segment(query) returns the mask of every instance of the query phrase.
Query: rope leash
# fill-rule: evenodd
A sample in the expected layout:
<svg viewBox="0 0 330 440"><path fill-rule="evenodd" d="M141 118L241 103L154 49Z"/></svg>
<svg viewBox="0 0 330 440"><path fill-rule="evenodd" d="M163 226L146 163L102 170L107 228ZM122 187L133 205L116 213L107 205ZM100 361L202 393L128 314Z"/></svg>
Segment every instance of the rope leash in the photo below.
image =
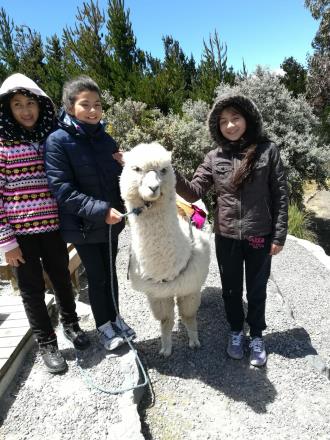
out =
<svg viewBox="0 0 330 440"><path fill-rule="evenodd" d="M112 395L124 394L126 392L145 387L146 385L150 384L147 374L144 368L136 350L131 342L127 337L123 330L122 325L121 317L119 312L117 303L115 299L114 292L113 270L112 247L112 225L109 225L109 247L110 269L111 289L113 302L117 316L120 318L119 325L122 332L122 335L129 346L134 355L135 359L143 374L144 382L140 384L133 386L120 389L106 389L99 385L95 383L92 379L90 374L88 373L81 367L78 352L79 351L75 350L76 364L80 372L88 386L104 393ZM146 203L145 206L138 208L133 208L133 210L120 216L125 217L131 214L139 215L142 211L150 206L150 203Z"/></svg>

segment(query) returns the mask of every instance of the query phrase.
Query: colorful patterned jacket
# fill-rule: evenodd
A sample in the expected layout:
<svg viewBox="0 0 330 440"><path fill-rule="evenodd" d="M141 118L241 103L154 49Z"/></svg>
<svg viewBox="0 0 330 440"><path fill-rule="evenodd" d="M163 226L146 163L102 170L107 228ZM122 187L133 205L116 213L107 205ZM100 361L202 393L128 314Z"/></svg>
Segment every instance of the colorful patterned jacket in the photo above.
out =
<svg viewBox="0 0 330 440"><path fill-rule="evenodd" d="M6 252L18 246L15 236L19 235L34 234L57 230L59 229L58 209L56 201L49 189L44 166L43 153L43 145L38 143L32 144L28 143L24 144L18 141L5 141L0 139L0 247L2 252Z"/></svg>

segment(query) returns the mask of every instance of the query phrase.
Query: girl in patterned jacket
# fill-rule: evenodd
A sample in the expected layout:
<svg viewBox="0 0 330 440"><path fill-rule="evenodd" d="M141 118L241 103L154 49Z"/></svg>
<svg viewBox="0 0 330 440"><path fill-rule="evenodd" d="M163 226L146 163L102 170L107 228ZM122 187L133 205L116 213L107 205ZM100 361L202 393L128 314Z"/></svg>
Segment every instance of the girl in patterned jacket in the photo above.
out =
<svg viewBox="0 0 330 440"><path fill-rule="evenodd" d="M66 361L58 349L57 340L45 303L45 286L43 274L44 269L53 285L56 299L59 308L65 336L79 349L85 349L90 342L79 326L68 266L69 259L66 245L60 236L57 204L48 187L43 158L43 142L53 128L55 112L54 105L51 100L32 80L17 72L6 79L0 89L0 249L4 255L6 262L12 266L16 276L29 324L38 343L42 358L49 372L56 373L64 371L67 367Z"/></svg>

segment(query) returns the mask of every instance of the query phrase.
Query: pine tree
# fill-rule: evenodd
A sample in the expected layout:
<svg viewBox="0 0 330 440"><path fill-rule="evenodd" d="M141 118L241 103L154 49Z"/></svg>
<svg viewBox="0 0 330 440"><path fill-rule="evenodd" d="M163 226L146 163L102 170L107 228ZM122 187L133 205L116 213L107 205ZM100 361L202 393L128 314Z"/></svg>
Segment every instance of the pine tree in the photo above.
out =
<svg viewBox="0 0 330 440"><path fill-rule="evenodd" d="M66 27L63 32L64 44L64 55L68 62L69 69L68 70L71 74L78 73L83 73L91 76L98 83L101 88L111 88L113 83L111 71L110 61L106 51L106 47L104 39L103 29L105 22L105 18L104 13L99 10L98 2L91 0L89 3L83 2L83 6L77 9L75 28Z"/></svg>
<svg viewBox="0 0 330 440"><path fill-rule="evenodd" d="M19 71L33 80L43 88L45 77L45 65L43 44L40 33L33 30L27 26L23 25L14 27L16 32L14 45L19 61Z"/></svg>
<svg viewBox="0 0 330 440"><path fill-rule="evenodd" d="M59 107L61 103L62 88L64 83L66 79L66 68L64 60L64 51L62 47L59 39L56 34L50 37L47 37L45 49L45 60L46 64L45 68L45 72L47 80L45 80L44 88L47 94L52 97L53 102Z"/></svg>
<svg viewBox="0 0 330 440"><path fill-rule="evenodd" d="M285 58L283 62L280 66L286 74L281 78L281 81L292 94L296 97L300 94L306 92L306 87L307 69L304 68L304 66L297 62L293 57L288 57L290 58Z"/></svg>
<svg viewBox="0 0 330 440"><path fill-rule="evenodd" d="M133 32L130 20L130 9L125 10L125 5L124 0L108 0L108 19L106 23L106 27L108 32L105 39L109 56L111 61L112 81L111 93L118 99L136 95L139 81L142 76L142 72L145 65L145 56L143 52L136 47L136 39Z"/></svg>
<svg viewBox="0 0 330 440"><path fill-rule="evenodd" d="M204 49L201 62L197 70L197 78L194 87L194 93L193 95L195 99L200 99L209 103L213 102L215 88L222 82L233 84L235 78L235 74L232 67L228 68L227 65L227 46L225 43L221 43L217 31L215 31L214 36L210 35L208 44L206 44L204 40Z"/></svg>
<svg viewBox="0 0 330 440"><path fill-rule="evenodd" d="M312 14L315 19L320 19L320 25L312 44L314 50L314 54L308 58L307 95L314 108L316 114L320 117L321 121L320 132L325 142L330 144L330 4L328 0L305 0L305 6L309 8Z"/></svg>
<svg viewBox="0 0 330 440"><path fill-rule="evenodd" d="M14 46L14 32L15 26L13 20L10 20L5 11L3 7L0 10L0 81L4 80L8 75L19 70L19 59Z"/></svg>

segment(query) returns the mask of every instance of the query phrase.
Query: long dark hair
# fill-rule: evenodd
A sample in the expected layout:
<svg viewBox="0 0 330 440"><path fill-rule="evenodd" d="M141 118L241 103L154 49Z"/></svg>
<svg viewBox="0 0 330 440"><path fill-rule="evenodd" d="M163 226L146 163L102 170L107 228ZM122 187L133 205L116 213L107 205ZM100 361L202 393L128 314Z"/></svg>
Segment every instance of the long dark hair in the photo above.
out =
<svg viewBox="0 0 330 440"><path fill-rule="evenodd" d="M239 148L243 157L240 166L236 171L232 177L232 182L238 190L251 175L257 158L257 144L264 141L269 140L265 135L257 134L256 123L251 117L251 115L238 105L230 105L230 107L226 107L226 109L230 109L241 115L246 120L246 130L241 139L227 143L233 148Z"/></svg>

